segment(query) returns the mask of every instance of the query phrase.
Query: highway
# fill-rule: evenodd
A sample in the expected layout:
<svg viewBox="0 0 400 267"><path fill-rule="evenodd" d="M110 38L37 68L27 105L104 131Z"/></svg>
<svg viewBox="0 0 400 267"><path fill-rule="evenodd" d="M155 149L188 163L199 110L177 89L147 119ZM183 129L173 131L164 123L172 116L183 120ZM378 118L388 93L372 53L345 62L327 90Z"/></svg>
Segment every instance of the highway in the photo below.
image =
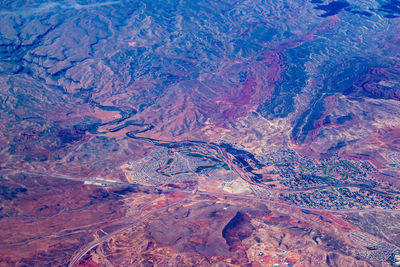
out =
<svg viewBox="0 0 400 267"><path fill-rule="evenodd" d="M205 191L201 191L196 188L196 195L207 195L213 197L227 197L231 198L244 199L256 201L260 201L276 205L284 206L294 208L292 207L297 207L303 209L311 211L327 212L342 213L363 212L374 211L387 212L396 214L400 214L400 209L394 209L396 210L388 209L373 208L359 209L342 209L338 210L332 209L325 209L313 208L298 206L294 204L287 204L279 201L262 198L254 196L244 195L236 195L228 193L212 193ZM90 181L94 181L93 178L72 177L61 175L56 175L27 170L13 169L6 169L10 171L14 171L27 174L60 179L64 179L68 180L81 182ZM171 192L192 193L193 191L178 189L162 187L142 185L138 184L129 184L121 182L116 181L108 185L110 186L125 186L129 187L131 186L149 189L150 190L165 192ZM245 178L244 180L248 182Z"/></svg>
<svg viewBox="0 0 400 267"><path fill-rule="evenodd" d="M68 266L68 267L72 267L88 252L93 248L105 241L122 232L123 232L128 229L132 228L132 227L146 219L152 215L164 210L166 210L171 207L179 204L187 200L191 197L195 195L197 191L197 186L187 197L178 201L148 213L142 217L130 223L122 228L117 230L102 237L90 243L81 249L71 260Z"/></svg>
<svg viewBox="0 0 400 267"><path fill-rule="evenodd" d="M115 236L133 227L153 215L166 210L171 207L178 205L186 201L194 201L199 202L208 200L190 200L193 196L198 195L230 199L240 199L265 203L267 203L276 207L283 207L289 209L297 208L311 211L312 212L326 212L336 214L342 214L358 212L386 212L394 214L400 214L400 210L380 209L376 208L339 210L327 209L318 209L303 207L292 204L285 203L272 198L262 198L250 195L238 195L220 192L220 193L198 190L197 186L192 190L177 189L157 186L151 186L136 184L129 184L121 182L108 180L99 180L100 183L106 181L107 186L122 186L131 187L131 186L149 189L156 191L160 191L164 193L169 192L175 192L188 193L188 196L178 201L152 211L146 214L142 217L133 221L126 221L129 219L125 219L113 223L126 224L125 226L111 233L109 233L91 242L78 251L72 258L68 266L73 267L87 253L93 248ZM97 181L95 177L83 178L85 177L72 177L64 175L52 174L29 170L13 169L6 169L2 168L1 172L5 171L18 172L26 174L46 177L50 177L58 179L62 179L84 183L86 181ZM250 184L254 184L246 179L243 179ZM27 242L34 241L32 240L28 240Z"/></svg>

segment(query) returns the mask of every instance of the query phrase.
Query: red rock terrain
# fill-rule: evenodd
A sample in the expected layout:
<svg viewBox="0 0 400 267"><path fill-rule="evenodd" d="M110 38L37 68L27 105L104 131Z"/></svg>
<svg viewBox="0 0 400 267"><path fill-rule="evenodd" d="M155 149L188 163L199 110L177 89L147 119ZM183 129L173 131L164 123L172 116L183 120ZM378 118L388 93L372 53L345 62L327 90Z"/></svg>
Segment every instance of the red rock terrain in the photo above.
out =
<svg viewBox="0 0 400 267"><path fill-rule="evenodd" d="M400 125L398 41L400 11L397 1L262 1L1 1L0 9L0 266L277 266L395 266L395 255L400 254L400 182Z"/></svg>

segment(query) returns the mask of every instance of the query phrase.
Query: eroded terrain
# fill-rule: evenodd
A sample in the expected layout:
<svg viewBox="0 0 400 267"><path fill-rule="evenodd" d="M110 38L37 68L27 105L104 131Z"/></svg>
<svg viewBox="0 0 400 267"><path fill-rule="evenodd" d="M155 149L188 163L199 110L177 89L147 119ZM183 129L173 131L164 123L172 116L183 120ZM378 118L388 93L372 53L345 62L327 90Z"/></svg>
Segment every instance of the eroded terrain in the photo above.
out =
<svg viewBox="0 0 400 267"><path fill-rule="evenodd" d="M381 266L400 265L400 131L399 4L394 1L122 1L2 1L0 8L0 266Z"/></svg>

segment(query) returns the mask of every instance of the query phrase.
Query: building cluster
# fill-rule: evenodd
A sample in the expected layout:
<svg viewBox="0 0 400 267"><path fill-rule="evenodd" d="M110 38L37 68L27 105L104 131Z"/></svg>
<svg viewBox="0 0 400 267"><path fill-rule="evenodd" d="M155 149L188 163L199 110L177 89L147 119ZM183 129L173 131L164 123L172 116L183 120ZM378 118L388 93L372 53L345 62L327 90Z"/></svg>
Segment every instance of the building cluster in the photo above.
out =
<svg viewBox="0 0 400 267"><path fill-rule="evenodd" d="M300 206L325 209L356 209L375 208L394 209L398 207L400 202L399 196L373 189L380 185L371 175L377 171L368 161L343 160L336 156L332 157L328 159L316 160L300 156L293 150L287 149L277 151L263 156L262 160L265 165L274 167L274 174L278 174L278 182L287 188L288 193L280 193L279 198L283 200L291 202Z"/></svg>
<svg viewBox="0 0 400 267"><path fill-rule="evenodd" d="M348 184L352 181L365 182L373 186L373 179L370 178L370 174L376 172L376 169L368 162L344 160L334 157L328 159L316 160L300 156L293 150L287 149L285 150L281 150L263 156L263 163L268 166L272 165L275 166L276 172L281 177L277 180L282 184L291 189L302 190L312 189L318 187L330 185L343 185Z"/></svg>
<svg viewBox="0 0 400 267"><path fill-rule="evenodd" d="M391 209L395 209L400 206L400 199L398 196L394 197L389 195L384 195L366 190L367 189L359 189L351 190L347 188L333 188L335 189L315 190L307 192L280 193L279 198L285 201L291 202L297 205L307 207L319 209L363 209L370 208Z"/></svg>
<svg viewBox="0 0 400 267"><path fill-rule="evenodd" d="M371 249L371 248L367 250L355 249L351 250L352 254L366 259L372 260L389 263L390 262L395 262L396 256L400 251L400 250L393 246L387 243L383 242L381 247L375 249ZM395 266L397 265L392 265Z"/></svg>
<svg viewBox="0 0 400 267"><path fill-rule="evenodd" d="M143 159L139 161L130 162L129 170L135 181L156 185L162 184L168 181L168 183L178 183L187 180L197 180L199 175L204 175L223 181L230 181L236 177L232 170L231 171L225 162L200 153L195 153L188 151L181 151L178 149L170 150L172 149L163 148L153 152Z"/></svg>

